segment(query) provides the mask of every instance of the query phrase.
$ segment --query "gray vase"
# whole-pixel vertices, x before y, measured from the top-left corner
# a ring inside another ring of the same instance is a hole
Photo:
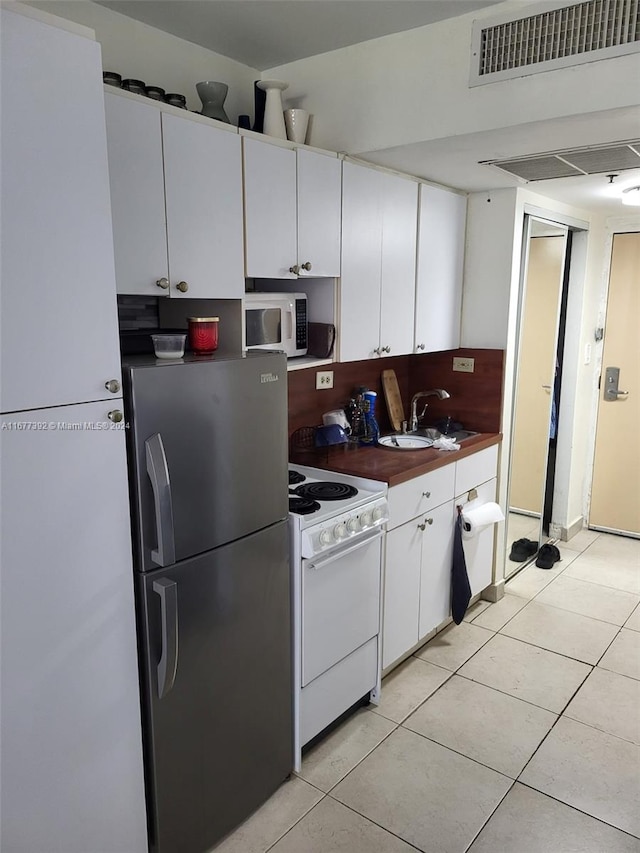
[[[206,81],[196,83],[196,88],[199,96],[203,104],[201,114],[208,117],[213,118],[226,123],[231,123],[223,108],[224,102],[228,92],[228,85],[222,82]]]

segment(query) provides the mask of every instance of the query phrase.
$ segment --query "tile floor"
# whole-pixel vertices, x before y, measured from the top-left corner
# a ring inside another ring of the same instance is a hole
[[[640,541],[583,531],[561,547],[562,561],[547,571],[531,566],[507,583],[506,596],[496,604],[476,603],[460,626],[450,625],[384,679],[381,705],[361,709],[305,755],[301,773],[284,784],[268,802],[214,850],[221,853],[507,853],[640,853]]]

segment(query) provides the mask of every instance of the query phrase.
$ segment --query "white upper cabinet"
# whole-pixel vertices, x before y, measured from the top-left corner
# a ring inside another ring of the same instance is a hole
[[[104,382],[121,379],[119,351],[100,47],[97,42],[6,10],[2,21],[1,78],[2,127],[1,198],[2,243],[0,304],[1,342],[0,411],[8,412],[109,398]]]
[[[432,352],[458,348],[460,344],[460,332],[466,214],[466,197],[446,190],[422,184],[420,188],[420,206],[417,261],[415,326],[415,352]]]
[[[256,278],[295,279],[305,277],[338,277],[340,272],[341,161],[336,157],[302,149],[294,149],[244,136],[245,266],[246,276]]]
[[[352,163],[345,162],[343,168],[342,264],[340,302],[340,361],[369,359],[376,356],[408,354],[413,351],[413,339],[417,214],[417,186],[415,182]]]
[[[107,132],[114,231],[117,288],[119,293],[196,298],[241,298],[244,292],[242,229],[242,190],[240,138],[233,131],[163,111],[154,104],[106,91]]]

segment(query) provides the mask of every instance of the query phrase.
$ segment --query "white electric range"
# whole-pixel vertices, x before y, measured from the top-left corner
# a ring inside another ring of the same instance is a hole
[[[289,465],[291,562],[293,579],[294,651],[294,697],[295,769],[300,770],[302,748],[351,707],[365,698],[377,704],[380,692],[383,535],[388,517],[387,483],[296,465]]]

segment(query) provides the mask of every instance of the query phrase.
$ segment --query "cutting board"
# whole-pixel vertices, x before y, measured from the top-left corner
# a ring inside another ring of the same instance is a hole
[[[382,370],[381,378],[390,422],[394,430],[399,432],[402,428],[402,423],[405,419],[403,405],[401,396],[395,371],[391,369]]]

